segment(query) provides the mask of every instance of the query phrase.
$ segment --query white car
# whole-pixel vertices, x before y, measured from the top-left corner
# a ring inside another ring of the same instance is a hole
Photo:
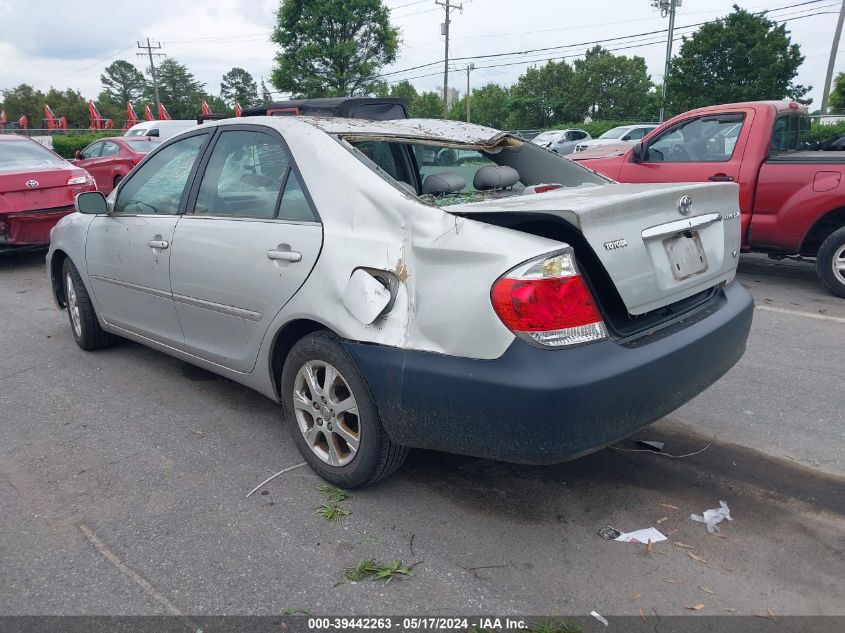
[[[587,140],[591,140],[591,136],[586,131],[578,129],[566,129],[562,130],[550,130],[542,132],[532,139],[531,142],[562,155],[566,155],[575,151],[576,145]]]
[[[600,135],[597,139],[593,139],[579,143],[575,146],[575,151],[584,151],[591,148],[606,145],[624,143],[635,143],[643,138],[659,126],[656,124],[635,124],[615,127]]]
[[[749,295],[734,279],[740,238],[737,185],[730,183],[658,185],[617,184],[569,160],[505,133],[472,124],[434,120],[367,121],[354,119],[263,116],[212,121],[160,144],[107,197],[95,191],[77,196],[77,210],[54,228],[46,261],[57,305],[68,310],[72,335],[83,350],[96,350],[123,336],[240,382],[282,404],[282,417],[302,455],[318,474],[342,488],[366,485],[397,470],[411,446],[526,463],[556,463],[593,451],[627,436],[685,403],[723,375],[743,354],[754,308]],[[418,148],[452,149],[472,157],[452,166],[418,163]]]
[[[162,139],[166,139],[198,125],[196,120],[155,120],[153,121],[144,121],[131,126],[124,134],[124,136],[141,136],[154,137]]]

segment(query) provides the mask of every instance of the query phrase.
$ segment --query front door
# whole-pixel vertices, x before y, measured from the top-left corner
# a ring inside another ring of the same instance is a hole
[[[210,134],[206,132],[181,139],[156,151],[144,165],[121,184],[110,214],[94,218],[89,228],[86,245],[86,262],[94,296],[102,318],[110,324],[151,339],[170,345],[181,345],[183,338],[171,294],[170,275],[170,255],[174,232],[187,196],[188,185],[199,156]]]
[[[682,120],[647,141],[641,163],[626,162],[622,165],[619,180],[623,182],[652,183],[675,182],[739,182],[740,171],[744,149],[749,133],[753,111],[700,116]],[[741,196],[744,231],[750,218],[750,204]]]
[[[188,205],[188,210],[176,227],[171,258],[171,274],[173,298],[185,338],[186,351],[235,371],[248,372],[254,368],[259,349],[271,321],[305,281],[316,261],[322,242],[322,228],[299,174],[280,136],[275,132],[247,126],[225,126],[217,138],[198,186]]]

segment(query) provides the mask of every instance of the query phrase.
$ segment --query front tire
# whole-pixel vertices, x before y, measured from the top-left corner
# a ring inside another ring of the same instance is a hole
[[[84,285],[77,269],[68,257],[63,263],[62,272],[66,305],[72,332],[77,345],[83,350],[92,351],[109,346],[114,342],[115,337],[101,328],[88,292]]]
[[[819,280],[834,295],[845,298],[845,227],[842,227],[831,234],[825,239],[818,251],[816,263]]]
[[[320,331],[305,336],[294,345],[286,360],[281,379],[281,389],[284,419],[303,458],[318,475],[336,486],[349,489],[369,485],[395,472],[405,460],[409,449],[394,444],[383,428],[372,395],[355,362],[342,346],[338,337],[331,332]]]

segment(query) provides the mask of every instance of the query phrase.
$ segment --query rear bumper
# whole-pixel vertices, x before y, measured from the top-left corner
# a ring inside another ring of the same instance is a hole
[[[477,360],[349,342],[345,344],[368,381],[387,432],[398,444],[514,462],[544,464],[565,461],[601,448],[627,436],[678,408],[710,386],[734,365],[744,352],[753,314],[753,300],[738,282],[727,287],[722,305],[690,324],[678,323],[671,332],[629,345],[606,341],[567,350],[543,350],[516,339],[506,353],[496,360]]]
[[[50,231],[60,219],[74,211],[74,206],[66,206],[57,208],[0,214],[0,250],[22,246],[47,245],[50,241]]]

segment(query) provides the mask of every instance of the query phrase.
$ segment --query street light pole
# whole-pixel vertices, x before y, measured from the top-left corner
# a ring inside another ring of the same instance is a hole
[[[469,124],[471,121],[471,98],[470,77],[470,73],[475,67],[474,63],[469,63],[466,68],[467,77],[466,96],[466,120]]]
[[[443,96],[443,118],[448,120],[448,74],[449,52],[449,39],[450,17],[451,11],[455,9],[462,10],[462,5],[454,5],[450,4],[450,0],[435,0],[435,4],[443,6],[445,11],[445,20],[441,27],[441,34],[445,36],[444,63]]]
[[[662,88],[662,93],[661,106],[659,114],[659,122],[664,122],[667,92],[667,87],[671,60],[676,6],[681,2],[678,0],[657,0],[657,5],[664,17],[668,11],[669,19],[669,23],[664,72]]]
[[[833,74],[838,47],[845,17],[845,0],[843,0],[840,10],[839,16],[832,44],[827,70],[821,104],[821,114],[826,114],[827,110],[832,78]]]

